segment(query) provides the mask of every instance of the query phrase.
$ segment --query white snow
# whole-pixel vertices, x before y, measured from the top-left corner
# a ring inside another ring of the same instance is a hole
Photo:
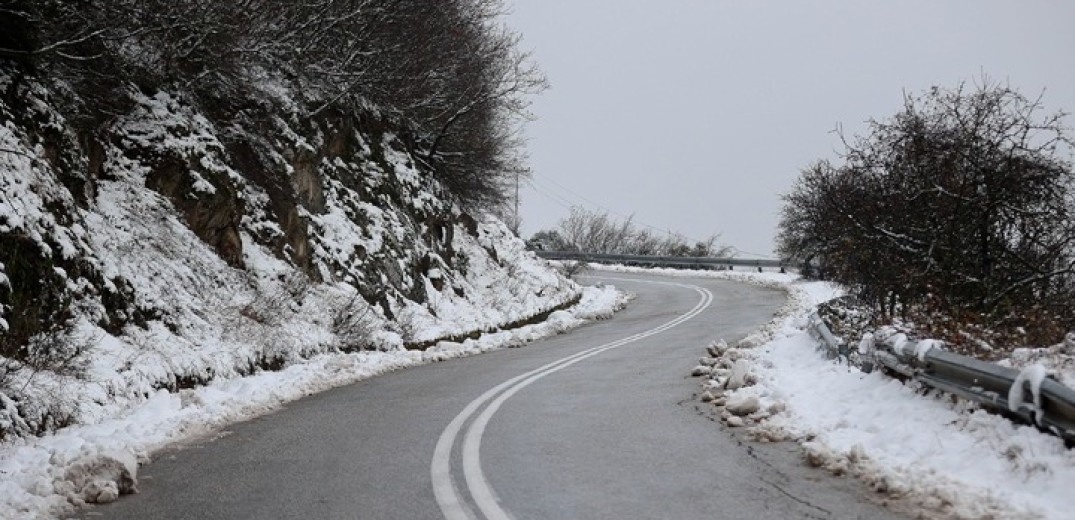
[[[211,433],[227,424],[271,412],[285,403],[317,392],[407,367],[471,355],[494,349],[519,346],[564,331],[593,319],[604,318],[625,305],[627,296],[611,286],[585,288],[579,303],[568,310],[555,312],[546,322],[485,335],[459,343],[443,342],[424,352],[401,350],[344,354],[321,354],[277,372],[265,372],[247,377],[213,381],[209,385],[173,393],[163,390],[153,393],[147,400],[129,408],[112,410],[112,415],[94,424],[64,428],[54,434],[39,438],[27,439],[0,448],[0,518],[46,518],[69,511],[72,502],[79,503],[80,497],[74,496],[66,473],[72,466],[87,460],[113,459],[145,461],[155,451],[171,443]]]
[[[59,181],[36,138],[9,120],[0,127],[0,192],[0,231],[27,238],[43,259],[78,258],[104,275],[103,288],[119,292],[126,283],[135,309],[160,313],[113,335],[99,326],[107,312],[99,294],[83,290],[90,282],[59,270],[55,273],[79,296],[75,326],[63,340],[93,346],[84,378],[45,371],[17,373],[10,379],[22,402],[0,393],[0,427],[39,411],[68,416],[78,424],[42,437],[7,439],[0,447],[0,518],[42,518],[63,513],[90,495],[109,500],[123,487],[86,477],[89,495],[72,484],[72,468],[112,467],[100,461],[119,461],[133,473],[135,463],[167,444],[211,432],[226,424],[269,412],[292,399],[397,369],[526,343],[610,314],[625,303],[625,296],[611,287],[582,289],[548,269],[499,221],[476,216],[473,230],[459,225],[440,235],[455,258],[428,257],[429,270],[414,277],[406,268],[418,264],[391,244],[407,236],[401,216],[384,209],[394,204],[425,217],[460,217],[439,200],[391,134],[361,140],[364,155],[379,141],[387,166],[321,160],[324,212],[300,207],[297,215],[310,220],[310,256],[325,283],[314,283],[260,244],[283,237],[283,229],[269,218],[269,198],[263,189],[245,181],[233,170],[210,122],[173,95],[138,96],[132,112],[115,120],[116,141],[105,143],[105,177],[97,180],[94,200],[82,207]],[[761,411],[780,410],[763,427],[801,439],[830,464],[846,468],[887,492],[966,517],[1063,517],[1075,509],[1075,462],[1060,440],[939,398],[927,398],[880,374],[865,375],[823,359],[803,329],[807,312],[817,303],[840,294],[838,286],[797,282],[793,274],[659,270],[669,276],[709,276],[789,289],[791,297],[780,318],[735,345],[752,362],[736,402],[758,402]],[[151,167],[124,153],[120,145],[189,162],[196,193],[208,195],[234,188],[247,207],[240,230],[245,270],[229,265],[190,230],[170,202],[144,185]],[[358,305],[352,276],[376,272],[404,280],[422,299],[392,298],[387,309]],[[326,136],[295,129],[283,117],[274,122],[284,142],[273,156],[294,175],[284,151],[317,151]],[[31,85],[25,101],[43,125],[62,130],[67,126],[40,85]],[[401,202],[368,195],[338,181],[337,169],[370,182],[399,185]],[[348,335],[333,327],[333,317],[357,317],[373,350],[349,352]],[[566,304],[578,296],[582,299],[569,310],[553,312],[544,323],[508,330],[499,327]],[[442,341],[424,352],[402,350],[405,342],[430,341],[481,330],[488,331],[477,340]],[[263,360],[279,360],[280,371],[265,372],[255,369]],[[903,339],[902,347],[924,356],[928,347]],[[66,207],[73,217],[66,223],[47,208]],[[0,308],[0,330],[8,326],[3,318],[11,309]],[[268,86],[287,102],[284,86]],[[4,266],[0,266],[0,285],[8,282]],[[22,424],[18,431],[33,431],[37,425]],[[1033,369],[1025,377],[1041,382]]]
[[[832,284],[797,281],[795,276],[767,273],[663,271],[672,276],[709,276],[788,289],[790,301],[774,321],[734,346],[752,363],[750,371],[758,381],[731,394],[728,402],[756,402],[767,417],[754,432],[800,440],[810,459],[835,472],[854,474],[882,493],[955,518],[1068,518],[1075,507],[1075,458],[1058,439],[937,395],[928,396],[879,373],[865,374],[819,355],[816,342],[804,331],[808,314],[816,304],[840,293]],[[585,320],[605,317],[625,303],[625,296],[610,287],[584,289],[581,302],[568,311],[555,312],[542,324],[487,334],[476,340],[440,343],[425,352],[402,351],[318,354],[278,371],[214,381],[203,387],[175,392],[158,391],[139,402],[102,411],[94,423],[67,428],[48,436],[20,441],[0,448],[0,510],[25,518],[46,517],[71,507],[65,471],[82,461],[104,458],[141,460],[167,444],[211,432],[228,423],[273,411],[283,403],[315,392],[402,368],[521,344],[562,331]],[[896,337],[897,342],[921,357],[933,346]],[[1040,385],[1043,369],[1026,369],[1025,378]],[[267,255],[255,259],[267,272],[277,260]],[[113,346],[111,355],[123,355],[121,345]],[[619,271],[639,271],[631,268],[610,268]]]
[[[138,96],[130,113],[115,118],[103,145],[104,171],[87,203],[77,205],[31,130],[7,121],[0,125],[0,179],[0,232],[23,238],[42,259],[75,258],[101,275],[95,282],[61,269],[52,271],[74,299],[72,325],[56,343],[86,346],[84,374],[28,369],[7,375],[0,397],[0,430],[7,436],[0,444],[0,518],[42,518],[62,513],[83,499],[111,499],[125,487],[86,477],[80,491],[67,474],[74,467],[111,468],[100,460],[139,461],[161,446],[275,409],[284,401],[395,369],[522,344],[607,315],[624,304],[625,296],[612,288],[584,289],[550,269],[497,219],[473,214],[474,226],[461,225],[462,210],[448,202],[405,152],[386,152],[387,163],[321,161],[313,178],[322,180],[323,208],[297,207],[297,216],[307,218],[308,259],[323,281],[318,283],[281,257],[295,254],[294,243],[277,255],[265,245],[287,239],[264,188],[238,175],[209,121],[177,96],[164,93]],[[168,198],[145,186],[154,166],[151,157],[169,157],[191,166],[192,197],[237,193],[245,209],[238,231],[244,268],[230,265],[192,231]],[[316,151],[326,136],[282,117],[276,121],[279,148],[269,154],[285,172],[289,154]],[[33,118],[61,130],[68,127],[43,86],[31,84],[26,104],[37,108]],[[357,283],[376,285],[378,276],[396,278],[382,304],[370,305],[358,294]],[[398,186],[402,201],[381,197],[374,203],[364,179]],[[423,352],[404,350],[405,342],[425,343],[484,331],[477,341],[441,342]],[[501,329],[573,303],[541,324],[508,330]],[[102,291],[118,292],[129,306],[108,310]],[[57,427],[41,423],[47,418],[72,425],[40,438],[31,435]],[[405,148],[391,137],[366,136],[388,147]],[[109,328],[109,312],[122,312],[124,325]],[[7,328],[12,309],[0,307],[0,329]],[[440,223],[441,233],[417,233],[428,222]],[[10,273],[0,265],[0,284],[7,284]],[[369,139],[362,139],[363,154],[370,154]],[[415,274],[423,259],[430,269]],[[10,110],[0,99],[0,114]]]
[[[1026,367],[1020,371],[1009,390],[1008,399],[1009,409],[1014,412],[1018,411],[1021,407],[1029,404],[1035,414],[1035,420],[1040,423],[1044,414],[1041,397],[1041,386],[1048,373],[1045,367],[1040,364],[1034,364]],[[1024,383],[1029,383],[1032,400],[1028,403],[1024,394]]]
[[[873,333],[866,333],[860,341],[857,349],[861,356],[867,356],[872,355],[875,349],[875,338]]]
[[[816,341],[804,330],[814,306],[839,294],[839,289],[827,283],[795,281],[787,277],[781,281],[789,292],[790,306],[766,328],[771,335],[757,347],[741,350],[751,362],[759,382],[729,394],[727,399],[758,397],[764,412],[752,433],[765,439],[797,439],[810,459],[838,474],[849,473],[862,479],[877,491],[944,518],[1070,519],[1075,508],[1075,457],[1058,438],[952,400],[950,396],[936,393],[926,395],[878,372],[865,374],[852,367],[825,359]],[[889,338],[890,342],[920,357],[937,345],[931,341],[915,342],[902,338]],[[1026,380],[1039,385],[1045,370],[1032,368],[1024,372]],[[757,277],[760,283],[773,283],[773,276],[745,273],[734,276]],[[726,276],[695,272],[681,276]],[[872,337],[861,341],[872,344]]]
[[[940,348],[941,342],[937,340],[929,339],[925,339],[918,342],[915,346],[915,355],[920,362],[925,362],[926,355],[934,348]]]
[[[726,393],[727,402],[741,403],[752,397],[759,399],[760,411],[750,417],[760,423],[749,432],[757,439],[798,440],[808,461],[838,474],[853,474],[877,491],[928,518],[1065,520],[1075,517],[1075,454],[1058,438],[986,412],[941,393],[925,394],[877,371],[866,374],[851,366],[824,358],[818,343],[804,330],[816,305],[840,295],[842,289],[829,283],[798,281],[795,276],[770,273],[656,270],[594,265],[595,270],[655,272],[671,276],[734,279],[787,289],[790,302],[772,322],[731,349],[751,362],[757,384]],[[879,340],[921,358],[938,344],[927,340],[917,342],[899,334],[886,338],[861,338],[859,343],[871,347]],[[1072,372],[1066,345],[1053,348],[1021,351],[1009,365],[1044,359],[1066,366],[1069,380]],[[1036,389],[1045,377],[1045,369],[1031,364],[1021,375]],[[730,417],[729,426],[739,425],[741,418]],[[1025,402],[1022,394],[1010,397],[1013,402]],[[1040,410],[1040,400],[1031,399]]]

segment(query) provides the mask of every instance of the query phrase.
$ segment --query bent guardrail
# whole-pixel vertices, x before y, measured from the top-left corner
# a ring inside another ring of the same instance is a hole
[[[1006,367],[945,351],[942,342],[928,339],[915,341],[900,333],[893,333],[880,338],[868,333],[859,343],[858,354],[862,369],[868,372],[877,365],[927,386],[976,403],[985,408],[1020,422],[1036,426],[1041,430],[1061,437],[1069,447],[1075,445],[1075,390],[1045,376],[1044,369],[1039,365],[1030,366],[1022,370]],[[849,346],[831,333],[824,321],[815,312],[811,317],[808,330],[833,357],[840,356],[849,358]]]
[[[562,251],[534,251],[539,257],[550,260],[571,260],[592,263],[612,263],[635,266],[658,267],[694,268],[703,269],[726,269],[736,267],[774,268],[783,268],[784,264],[778,260],[731,258],[688,257],[636,255],[605,254]]]

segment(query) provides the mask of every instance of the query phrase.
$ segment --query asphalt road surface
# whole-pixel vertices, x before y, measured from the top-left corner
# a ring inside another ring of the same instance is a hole
[[[586,281],[605,281],[636,293],[639,297],[612,319],[589,324],[570,333],[518,348],[408,369],[296,401],[277,413],[236,425],[220,435],[164,451],[139,471],[140,494],[82,511],[81,518],[154,519],[618,519],[882,519],[899,517],[876,503],[861,483],[806,467],[793,443],[768,445],[743,442],[708,415],[696,396],[700,385],[687,375],[711,340],[735,341],[769,320],[784,301],[783,293],[731,282],[608,273]]]

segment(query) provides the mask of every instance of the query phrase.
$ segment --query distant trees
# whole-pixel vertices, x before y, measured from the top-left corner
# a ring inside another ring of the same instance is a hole
[[[536,232],[526,241],[528,249],[532,250],[547,251],[566,251],[571,250],[572,246],[563,238],[557,230],[541,230]]]
[[[903,110],[888,121],[870,121],[868,134],[845,142],[840,164],[822,160],[804,169],[794,189],[786,195],[777,244],[783,257],[817,264],[827,276],[848,286],[885,315],[911,306],[998,326],[1049,322],[1055,334],[1075,325],[1075,230],[1070,137],[1063,123],[1064,113],[1044,113],[1039,99],[1029,99],[1007,86],[987,83],[977,88],[933,89],[918,97],[907,96]]]
[[[562,219],[557,230],[545,230],[535,233],[528,243],[533,247],[539,245],[547,250],[576,251],[605,254],[626,254],[668,256],[722,257],[731,257],[733,252],[730,246],[716,246],[717,235],[691,245],[683,235],[667,233],[658,233],[638,227],[632,219],[618,220],[605,213],[595,213],[575,206],[568,216]]]
[[[521,167],[517,129],[527,116],[528,96],[544,89],[547,83],[527,53],[518,50],[519,36],[501,24],[502,0],[315,0],[300,2],[255,0],[0,0],[0,57],[70,84],[83,101],[78,107],[90,126],[124,109],[125,90],[170,88],[187,92],[219,118],[231,118],[258,103],[253,93],[261,85],[278,84],[289,88],[312,118],[325,110],[375,110],[407,127],[429,166],[459,199],[474,205],[499,205],[508,182]]]

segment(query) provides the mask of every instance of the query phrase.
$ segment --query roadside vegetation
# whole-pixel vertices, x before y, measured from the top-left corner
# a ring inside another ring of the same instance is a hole
[[[279,2],[272,0],[195,0],[180,2],[161,0],[0,0],[0,62],[16,63],[24,74],[61,80],[70,90],[69,105],[62,110],[89,132],[135,105],[133,92],[182,91],[220,126],[262,124],[274,117],[256,93],[279,88],[304,95],[302,110],[311,118],[327,111],[376,113],[408,130],[412,146],[456,198],[472,206],[495,206],[505,200],[504,189],[522,167],[518,126],[526,118],[527,96],[545,88],[546,82],[528,54],[518,50],[519,36],[498,21],[504,9],[500,0],[317,0],[306,2]]]
[[[704,240],[692,243],[687,237],[676,233],[655,231],[638,224],[631,218],[621,220],[604,213],[594,212],[575,206],[568,216],[562,219],[556,229],[542,230],[535,233],[527,242],[529,248],[539,250],[580,252],[600,254],[616,254],[689,257],[734,257],[734,248],[717,244],[718,235],[713,235]]]
[[[900,321],[921,334],[949,341],[965,352],[991,358],[1020,345],[1054,345],[1075,327],[1075,224],[1071,136],[1063,112],[1047,112],[1040,98],[1029,98],[1010,86],[984,81],[979,85],[960,85],[952,89],[934,88],[919,95],[907,95],[903,109],[890,119],[870,121],[865,136],[841,137],[843,145],[838,160],[823,159],[806,167],[785,200],[777,246],[784,259],[821,278],[845,285],[875,323]]]

